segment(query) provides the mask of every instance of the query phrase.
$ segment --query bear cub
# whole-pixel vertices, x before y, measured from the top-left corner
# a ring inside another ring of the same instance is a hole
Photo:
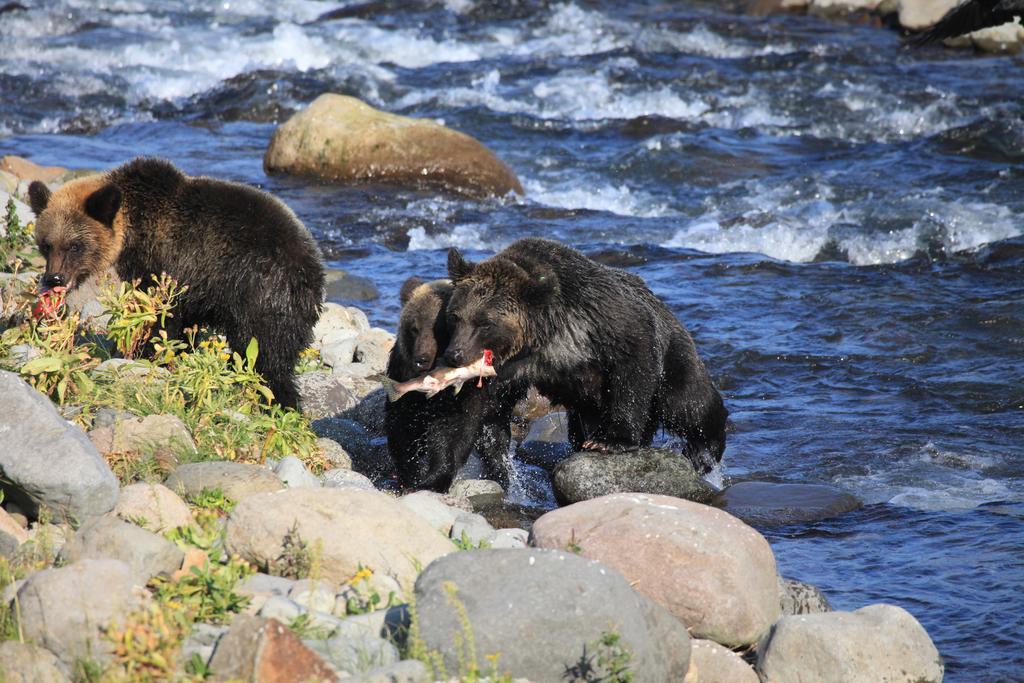
[[[449,274],[454,284],[447,310],[451,339],[444,356],[449,365],[461,365],[479,356],[484,348],[492,349],[499,382],[532,383],[543,396],[567,408],[569,439],[574,449],[610,451],[635,449],[649,444],[660,426],[687,441],[685,453],[702,474],[719,462],[724,449],[727,412],[689,334],[670,310],[635,275],[597,263],[565,245],[547,239],[531,238],[518,240],[494,257],[476,264],[465,261],[456,248],[449,251]]]
[[[318,249],[307,229],[281,201],[250,186],[202,177],[188,177],[167,161],[141,157],[102,175],[73,180],[52,193],[41,182],[33,182],[29,189],[31,207],[37,215],[35,239],[47,263],[40,289],[62,286],[72,290],[90,277],[113,268],[122,280],[141,279],[144,285],[164,271],[187,288],[165,326],[169,336],[180,337],[184,328],[198,324],[223,332],[232,348],[243,352],[252,337],[259,341],[259,353],[256,365],[281,405],[295,408],[298,398],[292,373],[299,354],[312,340],[312,329],[320,314],[325,280]]]
[[[474,447],[483,462],[486,477],[507,486],[509,475],[505,459],[510,442],[510,428],[515,398],[510,386],[497,386],[495,378],[490,378],[481,390],[467,383],[458,394],[449,388],[430,398],[421,393],[412,392],[385,404],[385,427],[389,452],[397,467],[399,482],[403,488],[447,491],[459,469],[465,464]],[[402,285],[400,296],[402,308],[395,344],[390,355],[386,374],[390,379],[401,382],[423,375],[436,366],[449,341],[445,311],[453,288],[449,279],[425,282],[413,276]]]

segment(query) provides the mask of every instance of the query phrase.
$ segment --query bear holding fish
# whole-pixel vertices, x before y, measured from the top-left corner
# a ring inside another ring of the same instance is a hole
[[[448,252],[449,281],[440,281],[445,294],[429,324],[412,325],[406,313],[411,303],[406,301],[388,374],[389,416],[401,410],[404,420],[388,419],[389,448],[404,486],[444,490],[469,455],[465,443],[496,434],[483,458],[489,478],[507,481],[502,448],[507,450],[512,408],[531,385],[552,402],[566,407],[572,449],[613,453],[647,446],[661,427],[686,441],[684,453],[701,473],[709,471],[721,458],[725,446],[726,408],[685,327],[636,275],[595,262],[575,250],[552,240],[526,237],[481,263],[470,263],[454,248]],[[435,350],[430,365],[416,374],[395,372],[423,336]],[[408,430],[419,412],[460,428],[437,431],[433,441],[421,426],[415,448],[409,448]],[[431,403],[469,393],[479,407],[464,415],[461,403]],[[416,404],[400,408],[408,392],[416,392]],[[462,447],[454,458],[449,455],[454,437]],[[431,472],[431,477],[417,480],[415,471]],[[484,389],[461,388],[470,381]]]

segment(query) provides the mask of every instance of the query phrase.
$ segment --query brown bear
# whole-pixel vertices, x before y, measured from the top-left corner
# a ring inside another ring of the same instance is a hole
[[[179,337],[183,329],[196,324],[224,332],[232,348],[243,352],[252,337],[260,343],[256,366],[281,405],[295,408],[298,400],[292,373],[299,354],[312,340],[312,329],[319,317],[325,281],[318,248],[307,229],[280,200],[249,186],[209,178],[186,176],[167,161],[142,157],[102,175],[73,180],[52,193],[44,184],[34,181],[29,189],[31,207],[37,216],[35,238],[47,265],[40,289],[62,286],[72,290],[91,276],[113,268],[122,280],[141,279],[144,284],[164,271],[188,288],[165,326],[170,337]]]
[[[385,429],[388,439],[388,449],[397,467],[399,482],[403,488],[447,491],[455,475],[475,448],[484,467],[484,476],[507,487],[509,475],[506,459],[510,442],[512,413],[518,394],[508,385],[498,386],[493,378],[487,380],[482,390],[468,384],[457,394],[452,390],[446,390],[430,398],[421,393],[413,392],[385,405]],[[389,358],[386,376],[395,381],[405,381],[421,375],[435,367],[449,340],[446,322],[446,307],[453,287],[449,279],[426,282],[412,276],[401,288],[400,299],[403,306],[395,343]]]
[[[493,257],[478,264],[466,262],[456,248],[449,251],[449,274],[455,284],[447,309],[451,339],[444,355],[448,365],[461,365],[480,356],[484,349],[492,350],[498,381],[533,384],[542,395],[567,409],[570,442],[575,449],[626,450],[649,445],[660,425],[688,442],[685,452],[699,471],[706,472],[720,459],[724,449],[727,412],[687,330],[636,275],[597,263],[565,245],[547,239],[529,238],[517,241]]]

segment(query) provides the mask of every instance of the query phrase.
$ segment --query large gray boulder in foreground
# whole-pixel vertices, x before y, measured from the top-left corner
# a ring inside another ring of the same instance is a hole
[[[128,615],[145,605],[145,593],[131,567],[121,561],[86,559],[61,568],[44,569],[29,576],[17,593],[20,627],[26,640],[41,645],[55,654],[66,667],[72,667],[78,659],[105,662],[108,658],[112,643],[103,637],[104,629],[112,625],[122,625]]]
[[[43,505],[59,514],[80,520],[109,512],[116,505],[119,487],[118,482],[106,463],[83,431],[62,418],[51,401],[13,373],[0,370],[0,479],[8,499],[30,514],[37,514],[38,506]]]
[[[67,541],[61,550],[59,557],[66,564],[85,559],[113,559],[120,560],[131,566],[141,584],[159,574],[170,575],[181,567],[184,555],[177,545],[163,537],[112,516],[103,516],[92,520],[80,527],[71,539]]]
[[[634,591],[621,575],[604,565],[564,551],[525,549],[517,550],[487,550],[453,553],[433,562],[421,575],[415,585],[417,620],[426,648],[440,652],[448,672],[460,671],[457,642],[474,638],[477,663],[486,670],[486,656],[501,653],[496,666],[500,672],[534,681],[582,680],[605,680],[595,658],[601,653],[629,652],[629,669],[636,683],[682,681],[689,667],[690,643],[685,627],[660,606]],[[602,636],[618,634],[617,645],[601,645]],[[582,674],[592,666],[591,679]]]
[[[758,645],[758,669],[763,680],[781,683],[812,681],[820,683],[937,683],[943,679],[944,665],[938,652],[925,630],[910,613],[899,607],[886,604],[875,604],[850,612],[832,612],[785,617],[779,620]]]

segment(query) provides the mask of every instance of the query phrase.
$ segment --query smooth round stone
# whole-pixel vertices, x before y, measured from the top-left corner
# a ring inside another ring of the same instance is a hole
[[[861,507],[862,503],[856,497],[833,486],[816,484],[782,484],[766,482],[742,482],[729,486],[715,497],[713,504],[748,523],[759,526],[777,526],[798,523],[806,523],[836,517]]]

